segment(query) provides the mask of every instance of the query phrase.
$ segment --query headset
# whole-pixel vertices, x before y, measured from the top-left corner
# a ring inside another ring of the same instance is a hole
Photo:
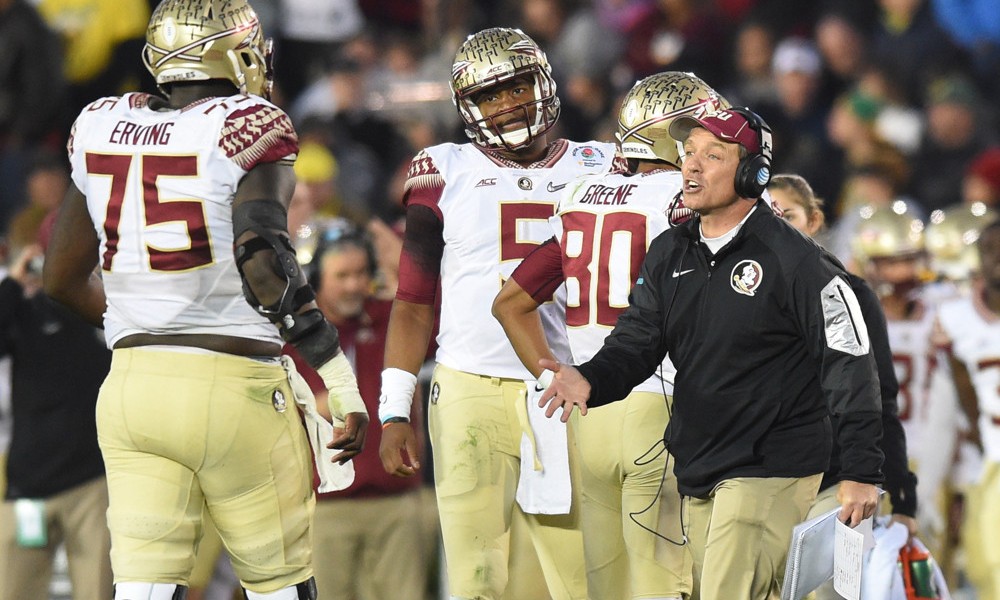
[[[757,135],[758,144],[761,149],[761,153],[750,153],[745,157],[741,159],[736,171],[734,184],[736,193],[742,198],[759,199],[771,179],[772,141],[771,129],[761,117],[746,107],[735,107],[728,110],[742,116],[746,119],[750,127]]]
[[[368,265],[368,273],[373,279],[376,277],[378,268],[377,257],[372,241],[366,233],[358,229],[352,224],[339,220],[321,229],[318,233],[319,238],[312,258],[308,265],[308,282],[314,291],[319,291],[322,278],[322,262],[327,252],[347,246],[360,248],[365,252]]]

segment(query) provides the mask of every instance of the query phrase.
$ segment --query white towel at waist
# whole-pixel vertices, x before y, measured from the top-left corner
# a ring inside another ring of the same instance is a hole
[[[533,379],[526,382],[526,394],[523,413],[518,410],[523,432],[520,444],[521,466],[516,498],[523,511],[530,514],[569,514],[571,507],[572,492],[569,467],[568,444],[566,424],[556,417],[547,419],[544,408],[538,408],[538,401],[544,390],[538,390]]]
[[[308,384],[298,372],[292,359],[287,356],[281,356],[282,363],[286,370],[296,403],[304,415],[307,433],[314,457],[314,461],[320,479],[319,492],[324,493],[342,490],[350,486],[354,480],[354,471],[353,462],[349,461],[342,465],[331,461],[333,456],[340,452],[326,447],[333,439],[333,425],[317,412],[315,398]]]

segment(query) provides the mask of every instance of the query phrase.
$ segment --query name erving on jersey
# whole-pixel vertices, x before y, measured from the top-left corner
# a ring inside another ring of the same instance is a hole
[[[109,137],[109,143],[127,145],[165,145],[169,143],[174,122],[169,122],[150,125],[141,125],[125,120],[120,120],[116,124]]]
[[[620,205],[627,204],[629,198],[637,186],[634,184],[628,184],[614,187],[595,184],[589,186],[579,203],[582,204],[605,205]]]

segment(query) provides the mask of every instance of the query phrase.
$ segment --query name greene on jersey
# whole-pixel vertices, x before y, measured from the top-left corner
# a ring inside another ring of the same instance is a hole
[[[120,119],[115,125],[107,141],[112,144],[127,145],[165,145],[169,144],[174,122],[161,123],[150,125],[144,125]]]
[[[628,203],[629,198],[637,186],[636,184],[627,184],[619,186],[606,186],[598,184],[594,184],[589,186],[582,196],[578,203],[580,204],[603,205],[624,205]]]

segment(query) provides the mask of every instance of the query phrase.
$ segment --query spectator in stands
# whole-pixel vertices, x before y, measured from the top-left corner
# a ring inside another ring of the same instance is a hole
[[[28,0],[0,0],[0,231],[6,230],[8,220],[25,202],[25,173],[32,153],[51,135],[56,135],[64,97],[64,85],[62,75],[62,56],[59,51],[58,39]]]
[[[945,207],[955,203],[959,198],[963,174],[974,158],[981,152],[997,141],[986,116],[981,95],[971,80],[961,75],[951,74],[935,79],[926,87],[926,102],[925,106],[927,127],[921,146],[913,162],[914,177],[911,183],[912,194],[929,210]]]

